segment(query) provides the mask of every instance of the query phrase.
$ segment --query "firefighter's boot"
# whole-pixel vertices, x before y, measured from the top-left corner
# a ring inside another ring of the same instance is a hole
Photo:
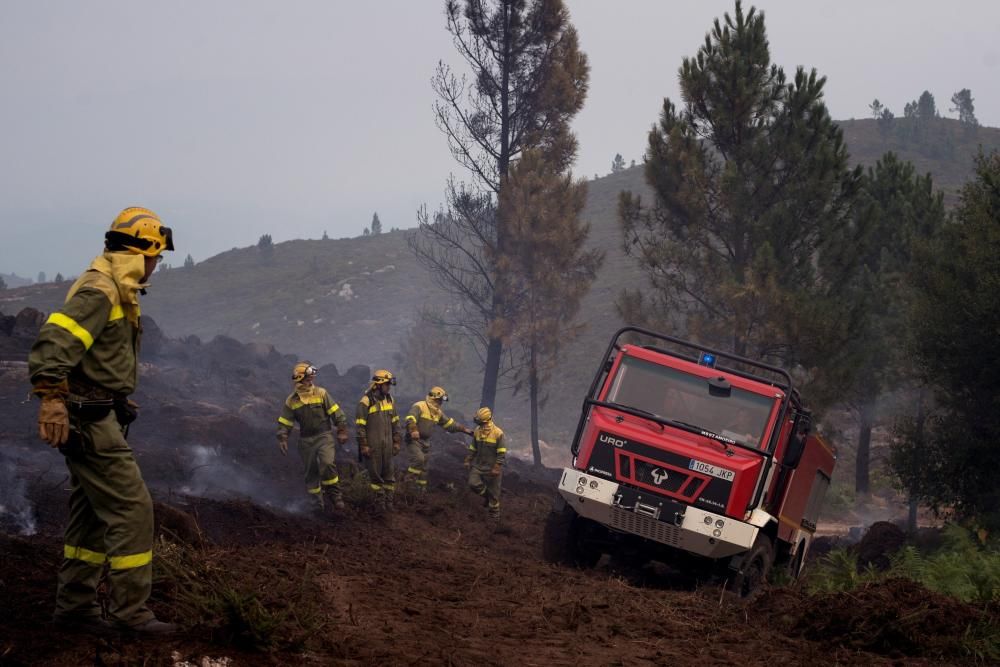
[[[325,495],[327,496],[327,500],[334,509],[339,510],[345,509],[345,505],[338,482],[324,487]]]

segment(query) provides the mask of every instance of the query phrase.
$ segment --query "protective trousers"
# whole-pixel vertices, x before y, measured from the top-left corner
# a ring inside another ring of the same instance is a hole
[[[370,485],[380,501],[392,501],[395,488],[395,475],[393,463],[392,441],[382,442],[369,442],[370,454],[366,460],[366,468],[368,472]]]
[[[336,449],[332,432],[327,432],[308,437],[299,437],[298,448],[305,470],[305,482],[308,493],[314,496],[318,505],[323,507],[323,496],[324,492],[330,496],[331,500],[336,501],[341,499],[341,491],[339,485],[339,476],[336,464]]]
[[[491,468],[484,468],[473,465],[470,469],[468,483],[471,490],[475,493],[483,496],[486,500],[490,516],[498,517],[500,513],[500,498],[501,490],[502,472],[498,475],[494,476],[490,474]]]
[[[99,616],[101,612],[97,602],[97,586],[106,563],[109,567],[109,621],[130,626],[140,625],[154,617],[146,606],[152,580],[153,508],[151,498],[134,457],[113,412],[98,421],[88,422],[73,418],[73,427],[79,433],[81,446],[68,453],[66,460],[70,473],[71,492],[69,518],[65,534],[64,559],[59,571],[55,616],[64,617]]]
[[[413,478],[419,489],[425,490],[428,483],[429,460],[430,444],[428,441],[421,439],[413,439],[407,445],[407,451],[409,459],[407,471]]]

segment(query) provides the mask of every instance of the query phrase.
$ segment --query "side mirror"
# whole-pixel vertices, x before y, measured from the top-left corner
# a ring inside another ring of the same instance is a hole
[[[786,467],[793,468],[797,467],[804,451],[805,445],[811,429],[811,416],[807,413],[798,413],[793,423],[792,432],[781,464]]]

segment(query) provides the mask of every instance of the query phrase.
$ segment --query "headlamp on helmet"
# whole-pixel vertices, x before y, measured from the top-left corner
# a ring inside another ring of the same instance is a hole
[[[130,207],[123,210],[112,223],[110,229],[105,235],[105,248],[109,251],[127,251],[150,257],[160,257],[163,251],[174,251],[171,229],[164,226],[158,216],[150,210],[139,207]]]
[[[447,393],[442,387],[436,386],[430,389],[428,393],[428,398],[438,401],[448,401],[449,399]]]
[[[309,361],[297,363],[293,370],[292,379],[297,382],[307,379],[311,379],[317,375],[317,369]]]
[[[377,386],[379,385],[388,384],[394,386],[396,385],[396,380],[392,373],[387,370],[377,370],[372,377],[372,383]]]

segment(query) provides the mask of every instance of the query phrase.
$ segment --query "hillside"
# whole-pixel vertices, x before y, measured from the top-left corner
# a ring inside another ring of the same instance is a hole
[[[143,307],[171,337],[194,335],[207,340],[220,333],[242,341],[269,343],[319,364],[332,363],[342,369],[358,364],[393,367],[400,339],[422,306],[444,307],[449,301],[407,249],[404,231],[340,240],[299,240],[276,244],[268,255],[254,246],[227,251],[187,269],[177,268],[157,274]],[[591,225],[590,245],[606,249],[606,262],[590,294],[585,298],[580,317],[589,323],[585,333],[565,349],[565,356],[548,389],[550,398],[543,412],[542,437],[561,449],[574,428],[582,396],[594,372],[596,356],[621,323],[613,305],[622,288],[645,285],[644,277],[622,251],[616,209],[620,190],[646,191],[640,166],[591,181],[584,217]],[[1000,128],[978,128],[972,135],[955,120],[936,120],[931,133],[918,140],[901,131],[881,132],[873,119],[842,122],[851,153],[860,164],[870,165],[889,149],[914,162],[920,172],[929,171],[951,200],[970,172],[979,144],[987,150],[1000,148]],[[61,302],[67,286],[48,283],[14,289],[0,295],[0,311],[11,314],[28,305],[48,312]],[[469,413],[478,400],[480,377],[474,353],[467,350],[465,368],[450,378],[443,378],[459,408]],[[498,420],[523,444],[527,418],[523,400],[502,394],[497,404]],[[400,379],[407,393],[416,394],[424,389],[406,385],[406,377]],[[896,120],[900,128],[910,121]],[[182,231],[182,220],[174,224]]]

